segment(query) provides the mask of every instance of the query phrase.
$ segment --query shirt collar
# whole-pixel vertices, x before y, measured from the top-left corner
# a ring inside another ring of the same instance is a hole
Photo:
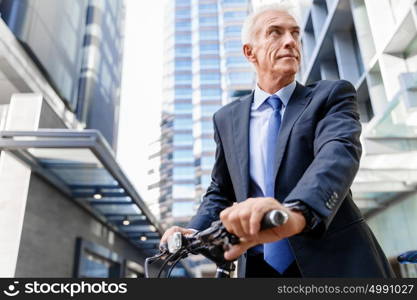
[[[296,86],[296,82],[294,79],[294,81],[279,90],[275,93],[281,100],[285,108],[285,105],[286,107],[288,103],[290,99],[290,98],[294,91]],[[255,90],[254,92],[253,109],[257,110],[265,101],[267,98],[271,96],[272,95],[264,91],[256,84]]]

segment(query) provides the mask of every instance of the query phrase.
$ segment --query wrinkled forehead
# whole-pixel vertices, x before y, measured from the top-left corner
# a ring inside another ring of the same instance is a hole
[[[285,28],[300,28],[295,18],[285,11],[266,11],[259,15],[255,23],[255,32],[256,36],[261,32],[265,31],[271,26],[277,26]]]

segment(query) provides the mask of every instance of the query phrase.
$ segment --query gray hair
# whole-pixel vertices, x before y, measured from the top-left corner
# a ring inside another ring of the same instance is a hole
[[[261,15],[268,11],[275,11],[284,12],[292,16],[299,24],[299,18],[295,12],[295,8],[290,2],[285,0],[278,3],[269,4],[258,7],[255,11],[248,15],[243,24],[241,33],[241,37],[242,45],[246,44],[250,44],[255,36],[255,32],[254,31],[256,23]]]

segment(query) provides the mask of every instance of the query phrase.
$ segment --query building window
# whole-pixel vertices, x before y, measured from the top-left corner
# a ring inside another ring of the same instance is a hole
[[[217,24],[217,17],[200,17],[199,20],[200,25],[205,25],[216,26]]]
[[[248,14],[244,11],[229,11],[224,13],[224,18],[227,19],[234,19],[232,20],[238,19],[242,19],[246,17],[247,15]]]
[[[203,156],[201,159],[201,167],[204,169],[208,170],[212,169],[215,160],[214,156]]]
[[[204,96],[220,96],[221,94],[221,89],[211,88],[206,88],[201,90],[201,95]]]
[[[211,181],[211,175],[204,174],[206,175],[201,176],[201,184],[203,188],[207,188],[210,185]]]
[[[225,33],[226,35],[231,34],[238,35],[242,32],[241,31],[242,26],[238,26],[234,25],[232,26],[226,26],[225,29]]]
[[[184,57],[191,56],[192,51],[190,46],[179,46],[175,47],[175,55],[178,57]]]
[[[192,104],[190,103],[175,103],[174,106],[174,113],[177,114],[187,114],[192,113]]]
[[[242,43],[238,40],[230,40],[232,41],[225,42],[224,46],[226,50],[226,51],[230,52],[235,51],[241,51],[242,49]]]
[[[203,105],[199,108],[201,108],[201,116],[206,117],[212,117],[212,116],[220,107],[220,105]]]
[[[176,118],[174,121],[174,130],[185,130],[192,129],[192,119],[190,118]]]
[[[217,68],[219,64],[219,59],[215,58],[204,58],[200,59],[200,67],[215,67]]]
[[[172,197],[175,198],[194,198],[195,196],[195,185],[193,184],[182,184],[175,183],[172,187]]]
[[[213,53],[217,54],[219,50],[219,48],[218,44],[207,44],[203,45],[200,45],[200,53],[203,54],[208,54]]]
[[[191,74],[187,73],[188,74],[176,74],[175,77],[175,83],[190,83],[192,79],[192,78]]]
[[[173,203],[172,208],[172,216],[175,217],[183,217],[192,216],[194,213],[194,208],[195,206],[193,201],[190,201],[186,202],[177,202]]]
[[[209,81],[207,82],[214,81],[219,81],[220,79],[220,74],[218,73],[207,73],[205,72],[200,74],[200,79],[203,83],[203,81]]]
[[[190,9],[180,9],[182,10],[177,10],[175,13],[176,17],[181,18],[189,18],[191,17],[191,13]]]
[[[202,151],[206,151],[208,152],[215,151],[216,149],[216,145],[213,139],[209,138],[203,138],[202,141]]]
[[[213,133],[213,126],[212,121],[201,121],[201,126],[203,135],[205,133]]]
[[[226,4],[246,4],[247,2],[247,0],[223,0],[223,3]]]
[[[175,25],[175,29],[178,30],[189,30],[191,27],[191,23],[188,21],[179,21],[181,22],[176,22]]]
[[[217,4],[215,3],[211,3],[207,4],[199,4],[199,8],[200,12],[216,12],[217,10]]]
[[[173,153],[173,162],[176,163],[191,163],[194,161],[193,152],[192,150],[175,150]],[[174,173],[175,175],[175,170]]]
[[[192,60],[176,60],[175,62],[175,66],[176,70],[187,70],[191,69],[192,64],[191,61]]]
[[[76,239],[76,248],[75,271],[74,277],[79,278],[119,278],[123,275],[122,264],[123,259],[117,254],[102,246],[80,238]]]
[[[176,33],[175,38],[176,43],[180,43],[178,42],[185,43],[191,43],[191,35],[189,34],[177,34]]]
[[[173,179],[176,180],[193,180],[195,176],[195,171],[194,166],[186,167],[175,166],[173,169]]]
[[[228,80],[230,85],[241,84],[246,84],[248,85],[252,83],[253,81],[253,73],[243,72],[232,72],[228,74]]]
[[[233,67],[237,67],[248,66],[248,62],[246,58],[242,56],[231,56],[226,58],[226,64],[228,68]]]
[[[191,98],[192,94],[192,89],[188,88],[176,88],[175,91],[175,98]]]
[[[200,40],[218,40],[218,31],[216,30],[204,30],[206,31],[201,30],[200,33]]]
[[[173,142],[174,146],[188,146],[193,144],[193,138],[191,134],[181,134],[175,133],[177,134],[174,134]]]

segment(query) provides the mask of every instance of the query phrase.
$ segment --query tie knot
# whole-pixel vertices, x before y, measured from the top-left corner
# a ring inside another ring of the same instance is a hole
[[[267,103],[275,110],[280,110],[282,106],[282,102],[280,98],[275,94],[274,94],[267,98]]]

